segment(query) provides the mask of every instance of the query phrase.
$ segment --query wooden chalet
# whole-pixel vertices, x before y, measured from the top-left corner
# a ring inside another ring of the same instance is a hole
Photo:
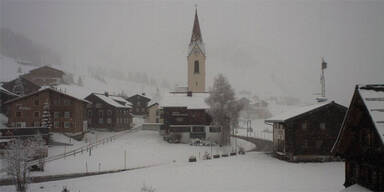
[[[132,114],[137,115],[146,115],[147,113],[147,109],[149,101],[152,100],[147,97],[145,97],[145,94],[139,95],[140,94],[136,94],[126,99],[132,104]]]
[[[278,158],[290,161],[327,161],[335,159],[330,152],[337,136],[346,112],[347,108],[332,101],[333,102],[324,102],[311,105],[292,110],[275,117],[265,120],[266,124],[271,123],[273,126],[273,153]]]
[[[43,120],[49,123],[51,130],[49,131],[58,132],[63,132],[70,136],[82,136],[85,131],[87,131],[87,122],[85,116],[86,110],[86,106],[89,102],[64,93],[63,93],[51,88],[45,88],[38,91],[6,102],[8,121],[8,126],[13,128],[38,127],[42,127]],[[49,114],[44,117],[44,114]]]
[[[85,99],[91,102],[87,107],[87,116],[90,127],[95,128],[100,128],[112,130],[112,131],[125,130],[132,128],[132,116],[130,112],[131,111],[131,107],[130,103],[123,98],[119,96],[110,95],[106,92],[103,94],[97,93],[93,93],[86,97]]]
[[[221,133],[221,128],[211,126],[212,119],[208,113],[209,106],[205,103],[205,99],[210,95],[207,93],[193,93],[189,92],[187,93],[171,93],[165,97],[161,105],[160,114],[163,118],[163,124],[161,127],[160,132],[165,135],[179,135],[181,143],[189,143],[191,139],[200,138],[198,139],[213,141],[219,144]]]
[[[64,82],[64,75],[66,74],[62,71],[48,66],[44,66],[36,69],[31,70],[30,72],[22,76],[24,78],[40,86],[49,86],[56,85],[60,84]]]
[[[21,76],[17,78],[8,82],[6,82],[1,86],[5,89],[15,94],[20,96],[27,95],[31,93],[33,93],[37,91],[41,88],[40,86],[25,78]]]
[[[6,113],[6,108],[4,107],[4,103],[7,101],[18,97],[19,96],[7,90],[0,86],[0,113]]]
[[[347,187],[356,184],[363,186],[373,191],[384,191],[384,84],[379,85],[360,85],[356,86],[350,106],[345,119],[340,130],[338,137],[332,150],[334,154],[342,157],[345,161],[345,179],[344,186]]]

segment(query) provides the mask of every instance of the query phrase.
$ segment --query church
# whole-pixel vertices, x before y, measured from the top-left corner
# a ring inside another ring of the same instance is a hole
[[[206,52],[200,27],[198,15],[196,8],[191,38],[188,46],[187,65],[187,87],[179,87],[165,96],[159,106],[158,118],[162,120],[163,124],[161,125],[160,132],[163,136],[173,137],[173,141],[185,143],[189,143],[191,139],[198,139],[207,140],[218,143],[221,133],[221,129],[219,128],[210,126],[212,121],[211,117],[208,113],[209,106],[205,103],[205,99],[210,95],[206,90]]]

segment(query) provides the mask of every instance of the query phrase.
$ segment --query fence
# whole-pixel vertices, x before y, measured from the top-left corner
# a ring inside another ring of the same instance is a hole
[[[28,162],[28,166],[38,165],[39,163],[43,162],[45,163],[65,158],[71,156],[76,156],[76,154],[83,153],[87,152],[87,153],[91,154],[92,149],[98,146],[99,145],[105,144],[114,140],[126,134],[135,132],[139,130],[140,126],[128,130],[124,131],[123,131],[111,136],[99,139],[86,145],[80,147],[61,154],[58,154],[53,156],[49,156],[45,158],[33,160]],[[0,169],[0,173],[5,171],[4,167],[3,169]]]

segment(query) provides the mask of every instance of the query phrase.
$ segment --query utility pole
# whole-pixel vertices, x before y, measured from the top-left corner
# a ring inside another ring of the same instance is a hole
[[[327,63],[325,61],[323,57],[322,56],[321,71],[321,96],[325,98],[325,78],[324,71],[327,67]]]

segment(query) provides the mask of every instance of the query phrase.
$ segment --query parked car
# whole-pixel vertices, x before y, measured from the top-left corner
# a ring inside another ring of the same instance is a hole
[[[196,162],[197,160],[196,156],[192,155],[193,156],[190,156],[188,161],[191,162]]]
[[[201,139],[195,138],[197,139],[191,139],[190,144],[190,145],[195,146],[202,146],[203,145],[203,141]]]
[[[162,138],[169,143],[180,143],[180,136],[175,134],[171,135],[167,135]]]

